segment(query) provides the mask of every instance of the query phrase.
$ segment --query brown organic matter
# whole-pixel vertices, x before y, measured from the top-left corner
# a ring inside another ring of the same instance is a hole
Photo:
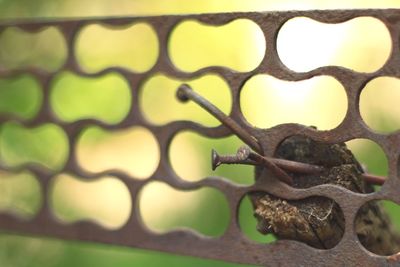
[[[300,241],[316,248],[329,249],[339,243],[344,232],[345,223],[343,214],[339,206],[329,198],[317,196],[299,200],[286,200],[261,192],[253,192],[251,196],[255,216],[258,221],[257,230],[264,234],[273,233],[280,239],[290,239]],[[364,170],[344,143],[338,144],[327,144],[316,142],[309,138],[302,136],[293,136],[283,141],[275,153],[275,157],[299,162],[319,165],[325,167],[324,171],[318,174],[299,174],[289,173],[293,178],[293,188],[307,188],[323,184],[332,184],[341,186],[358,193],[372,193],[374,188],[360,177]],[[369,202],[362,207],[358,213],[355,223],[356,232],[361,243],[370,251],[380,255],[390,255],[400,251],[400,235],[394,230],[389,218],[379,202]],[[256,167],[256,179],[263,179],[262,167]]]

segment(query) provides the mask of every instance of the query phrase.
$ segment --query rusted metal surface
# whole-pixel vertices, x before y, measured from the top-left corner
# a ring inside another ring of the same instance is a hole
[[[400,143],[400,132],[384,134],[374,132],[362,122],[359,110],[359,95],[365,84],[372,79],[381,76],[400,77],[399,35],[400,31],[400,10],[340,10],[336,11],[263,12],[189,15],[175,16],[78,19],[53,21],[1,22],[0,32],[11,25],[29,31],[36,31],[48,26],[55,26],[62,32],[68,46],[68,57],[62,68],[54,72],[48,72],[36,69],[0,70],[0,78],[9,77],[28,72],[40,81],[46,99],[37,117],[25,121],[0,114],[0,124],[13,119],[30,128],[48,122],[59,125],[68,136],[70,151],[67,163],[60,172],[73,174],[88,179],[109,175],[117,177],[128,187],[133,201],[133,210],[127,223],[117,231],[106,230],[91,222],[82,222],[66,225],[57,221],[50,210],[48,200],[48,187],[54,175],[35,165],[23,166],[38,177],[43,191],[44,202],[38,214],[30,221],[23,221],[6,214],[0,214],[0,229],[29,234],[49,236],[66,239],[90,241],[140,248],[241,263],[274,266],[378,266],[399,265],[396,261],[388,261],[386,257],[376,255],[364,249],[358,240],[353,227],[355,216],[360,207],[368,201],[386,199],[400,204],[400,182],[398,178],[398,162]],[[188,121],[177,121],[161,126],[155,126],[148,122],[139,108],[138,88],[144,79],[158,72],[180,78],[193,78],[209,72],[216,73],[226,80],[231,89],[233,104],[230,116],[259,141],[264,156],[271,157],[282,139],[297,134],[303,134],[322,142],[336,143],[358,138],[366,138],[374,141],[382,147],[388,159],[389,170],[388,179],[380,191],[370,194],[358,194],[334,185],[322,185],[306,189],[295,189],[272,178],[267,181],[257,180],[256,184],[249,186],[237,185],[215,177],[209,177],[197,182],[184,181],[174,173],[168,159],[168,146],[174,135],[183,130],[190,130],[212,138],[230,136],[230,130],[224,126],[210,128]],[[374,73],[361,73],[340,67],[328,66],[303,73],[292,72],[282,64],[276,52],[276,37],[281,26],[288,20],[299,16],[305,16],[324,23],[337,23],[361,16],[370,16],[381,20],[386,26],[391,36],[392,53],[383,67]],[[286,124],[267,129],[252,128],[245,120],[239,106],[239,93],[245,81],[250,77],[264,72],[283,80],[298,81],[320,75],[331,75],[343,84],[348,98],[348,111],[342,123],[334,129],[327,131],[320,131],[297,124]],[[333,199],[341,208],[345,217],[345,232],[340,243],[330,250],[318,250],[296,241],[279,241],[272,244],[258,244],[246,238],[240,229],[238,221],[238,204],[249,191],[264,191],[284,199],[300,199],[312,196],[323,196]],[[189,19],[195,19],[209,24],[220,25],[239,18],[250,19],[259,25],[264,34],[267,47],[264,59],[256,69],[250,72],[238,72],[222,67],[208,67],[192,73],[183,72],[174,67],[168,56],[167,47],[169,34],[179,22]],[[228,228],[222,236],[214,238],[206,238],[184,230],[158,234],[149,231],[142,223],[136,202],[140,190],[148,183],[155,180],[162,181],[179,190],[191,190],[206,186],[212,187],[222,192],[229,202],[231,220]],[[124,76],[130,83],[133,102],[128,116],[118,125],[109,125],[97,120],[87,119],[71,123],[62,122],[53,115],[48,99],[50,81],[58,72],[68,70],[85,77],[97,77],[110,72],[117,72]],[[160,147],[161,160],[155,173],[148,180],[139,180],[121,172],[110,171],[90,175],[78,166],[74,145],[80,132],[86,127],[94,124],[106,129],[122,129],[133,126],[141,126],[150,130],[156,137]],[[106,25],[126,25],[134,22],[145,22],[152,26],[157,34],[159,42],[159,56],[153,68],[145,73],[134,73],[122,68],[109,68],[93,74],[84,72],[77,62],[74,47],[77,34],[84,26],[95,23]]]

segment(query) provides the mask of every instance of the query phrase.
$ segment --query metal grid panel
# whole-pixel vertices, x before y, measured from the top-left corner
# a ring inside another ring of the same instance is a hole
[[[36,165],[22,166],[38,176],[43,192],[44,202],[38,214],[30,221],[22,221],[6,214],[0,214],[0,229],[36,235],[44,235],[67,239],[100,242],[242,263],[276,266],[322,266],[386,266],[391,263],[385,257],[376,255],[365,250],[357,239],[353,225],[355,215],[361,206],[371,200],[388,199],[400,205],[400,182],[398,178],[398,159],[400,143],[400,132],[389,134],[381,134],[371,131],[362,121],[359,110],[359,96],[364,85],[372,79],[381,76],[400,77],[399,35],[400,31],[400,10],[339,10],[333,11],[256,12],[170,16],[78,19],[53,21],[4,22],[0,24],[0,32],[11,25],[32,32],[48,26],[56,26],[65,38],[68,48],[67,60],[60,70],[51,72],[35,69],[0,70],[0,78],[9,77],[28,72],[40,81],[44,96],[43,105],[35,119],[25,121],[0,114],[0,124],[15,119],[28,128],[50,122],[60,126],[68,136],[70,152],[67,163],[60,172],[73,174],[88,179],[109,175],[119,178],[129,189],[133,202],[133,210],[127,223],[117,231],[106,230],[93,223],[81,222],[65,225],[56,221],[49,208],[47,191],[53,175]],[[230,86],[233,102],[231,116],[260,141],[266,156],[272,156],[275,149],[282,140],[289,136],[302,133],[318,141],[336,143],[358,138],[366,138],[374,141],[382,147],[388,159],[389,169],[389,178],[380,191],[366,195],[357,194],[334,185],[322,185],[308,189],[294,189],[282,183],[267,183],[259,180],[253,186],[241,186],[213,177],[209,177],[198,182],[186,182],[175,175],[168,160],[168,146],[174,135],[183,130],[190,130],[211,138],[228,136],[231,132],[223,126],[210,128],[188,121],[175,121],[162,126],[154,126],[146,120],[139,108],[138,89],[145,78],[158,72],[184,79],[198,77],[206,73],[216,73],[225,79]],[[276,48],[276,38],[279,30],[286,21],[297,16],[305,16],[324,23],[340,23],[356,17],[369,16],[379,19],[385,24],[391,36],[392,52],[384,66],[374,73],[361,73],[335,66],[322,67],[305,73],[296,73],[286,68],[279,59]],[[267,73],[282,80],[297,81],[320,75],[330,75],[342,83],[346,91],[348,99],[348,111],[342,123],[334,129],[327,131],[316,131],[298,124],[286,124],[267,129],[252,128],[245,120],[239,107],[239,94],[244,82],[252,76],[261,73]],[[314,195],[330,197],[339,204],[345,216],[346,228],[342,241],[335,247],[329,250],[318,250],[294,241],[279,241],[272,244],[258,244],[247,239],[241,231],[238,222],[238,204],[249,191],[261,190],[286,199],[300,199]],[[265,56],[261,64],[251,72],[238,72],[222,67],[208,67],[192,73],[183,72],[174,67],[168,56],[167,47],[169,34],[177,24],[188,19],[195,19],[208,24],[219,25],[244,17],[253,21],[263,30],[267,47]],[[139,192],[148,182],[157,180],[164,182],[179,190],[191,190],[206,186],[222,191],[229,203],[231,219],[228,229],[220,238],[205,238],[185,229],[164,234],[156,234],[146,229],[141,221],[136,200]],[[112,72],[118,72],[129,82],[133,101],[128,116],[118,125],[109,125],[97,120],[87,119],[71,123],[62,122],[54,116],[49,103],[49,83],[56,74],[67,69],[83,77],[97,77]],[[120,172],[108,171],[92,175],[79,168],[75,152],[77,136],[89,125],[98,125],[105,129],[123,129],[133,126],[143,126],[155,135],[159,144],[161,159],[157,169],[149,179],[139,180]],[[136,22],[145,22],[153,27],[159,39],[159,56],[153,68],[145,73],[135,73],[122,68],[108,68],[93,74],[84,72],[77,63],[74,45],[78,31],[87,25],[95,23],[106,25],[127,25]],[[3,170],[11,170],[3,165]]]

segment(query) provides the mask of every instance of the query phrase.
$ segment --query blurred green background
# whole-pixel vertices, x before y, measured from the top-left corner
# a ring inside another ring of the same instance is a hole
[[[50,193],[51,207],[56,217],[66,223],[88,218],[109,229],[119,228],[124,224],[132,209],[129,195],[123,184],[113,177],[104,177],[94,182],[82,182],[69,175],[57,172],[62,168],[69,153],[67,139],[62,129],[50,123],[30,130],[13,121],[0,125],[0,161],[7,166],[17,166],[27,163],[40,164],[54,173],[54,183]],[[323,65],[340,65],[360,71],[371,72],[380,68],[388,57],[391,47],[388,33],[383,24],[373,18],[359,18],[337,25],[325,25],[303,18],[297,18],[285,24],[278,37],[278,53],[284,63],[295,71],[306,71]],[[362,8],[400,7],[397,0],[367,1],[347,0],[331,2],[312,0],[291,1],[237,0],[202,1],[160,0],[68,0],[60,1],[0,0],[0,19],[42,18],[164,14],[264,10]],[[333,78],[324,76],[297,82],[286,82],[262,73],[253,77],[244,86],[241,101],[242,110],[247,120],[257,127],[270,127],[281,123],[294,122],[316,126],[320,129],[331,129],[338,125],[345,115],[347,104],[343,86]],[[134,249],[0,233],[0,266],[206,266],[240,266],[235,264]],[[183,22],[173,31],[168,48],[173,63],[179,68],[189,72],[211,65],[221,65],[240,71],[253,70],[263,58],[265,50],[262,33],[256,24],[247,20],[238,20],[221,27],[210,27],[194,21]],[[180,227],[188,227],[208,236],[220,236],[226,228],[230,217],[226,201],[221,193],[208,187],[192,192],[178,192],[162,182],[151,182],[141,194],[139,205],[144,222],[152,231],[163,232]],[[50,104],[59,120],[71,122],[84,118],[95,118],[114,125],[124,119],[128,112],[132,101],[127,80],[117,73],[110,73],[98,78],[83,78],[69,72],[60,72],[53,79],[51,85]],[[81,31],[75,45],[79,64],[86,71],[91,73],[116,65],[138,72],[145,72],[152,67],[158,55],[157,38],[149,25],[140,23],[124,27],[108,28],[101,25],[90,25]],[[116,167],[140,179],[147,179],[158,165],[159,153],[155,137],[145,128],[135,127],[114,132],[108,132],[93,125],[84,131],[76,144],[79,163],[87,171],[96,172]],[[209,74],[187,81],[180,81],[161,72],[148,78],[141,86],[140,104],[143,112],[152,123],[161,125],[174,120],[187,119],[209,126],[219,125],[217,121],[194,104],[182,105],[175,100],[174,93],[179,84],[186,82],[225,112],[229,112],[231,105],[228,85],[220,76]],[[214,148],[221,153],[233,153],[242,143],[235,137],[212,140],[190,132],[181,132],[172,140],[170,151],[170,161],[176,173],[185,180],[196,181],[208,175],[224,176],[234,182],[247,185],[254,182],[252,168],[244,166],[222,166],[215,173],[210,170],[210,150]],[[66,52],[64,39],[56,29],[49,28],[35,34],[28,34],[11,26],[0,35],[0,68],[13,69],[32,65],[47,70],[57,70],[65,60]],[[398,78],[382,77],[368,83],[361,96],[360,111],[366,123],[375,130],[388,133],[400,129],[399,107],[396,102],[400,94]],[[41,204],[41,189],[35,177],[27,171],[18,173],[0,172],[0,210],[28,219],[36,213]],[[34,78],[28,75],[0,79],[0,113],[10,114],[27,120],[34,117],[42,104],[43,97],[40,86]],[[367,166],[370,172],[387,176],[387,159],[378,145],[368,140],[352,140],[347,143],[358,159]],[[244,233],[255,242],[272,242],[273,236],[262,236],[256,232],[250,201],[246,198],[241,202],[239,222]],[[400,217],[397,205],[385,201],[388,212],[400,228]],[[299,38],[299,34],[305,34],[308,38]]]

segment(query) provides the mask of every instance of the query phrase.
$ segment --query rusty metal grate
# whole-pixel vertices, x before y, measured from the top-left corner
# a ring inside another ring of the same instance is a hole
[[[45,96],[43,105],[35,119],[27,121],[0,114],[0,124],[15,119],[29,128],[48,122],[58,125],[64,130],[68,137],[70,151],[67,163],[61,171],[89,179],[107,175],[118,177],[128,188],[134,203],[134,208],[127,223],[117,231],[106,230],[91,222],[81,222],[70,225],[64,225],[55,220],[50,210],[46,193],[53,176],[40,167],[32,165],[24,166],[38,177],[43,191],[44,202],[38,214],[29,221],[23,221],[6,214],[0,214],[0,228],[21,233],[50,236],[67,239],[100,242],[242,263],[276,266],[323,266],[387,266],[388,262],[386,257],[376,255],[364,249],[356,237],[353,224],[358,209],[368,201],[386,199],[400,204],[400,183],[398,179],[398,160],[400,144],[400,132],[392,134],[381,134],[371,131],[362,121],[359,110],[359,96],[364,85],[372,79],[381,76],[400,77],[399,35],[400,31],[400,10],[339,10],[333,11],[264,12],[213,14],[147,17],[105,18],[53,21],[4,22],[0,24],[0,32],[11,26],[28,31],[34,31],[49,26],[55,26],[63,34],[68,46],[67,60],[61,69],[51,72],[35,69],[0,70],[0,78],[9,77],[28,72],[39,80]],[[216,178],[210,177],[198,182],[181,181],[173,172],[168,159],[168,147],[173,136],[183,130],[190,130],[211,138],[228,136],[231,132],[223,126],[208,128],[189,121],[176,121],[163,126],[154,126],[146,120],[139,108],[139,86],[144,79],[157,72],[162,72],[178,78],[193,78],[205,73],[213,72],[224,78],[230,86],[233,104],[230,115],[260,141],[266,156],[271,156],[280,142],[288,136],[301,133],[318,141],[336,143],[358,138],[365,138],[375,141],[383,148],[389,163],[389,178],[378,193],[360,195],[333,185],[323,185],[304,190],[290,188],[282,183],[264,183],[260,181],[251,186],[241,186]],[[324,23],[340,23],[356,17],[367,16],[377,18],[385,24],[391,36],[392,52],[384,66],[376,72],[368,74],[332,66],[325,67],[304,73],[296,73],[283,66],[277,54],[276,39],[279,30],[286,21],[297,16],[305,16]],[[267,129],[252,128],[245,120],[239,107],[239,94],[244,83],[249,77],[260,73],[267,73],[280,79],[292,81],[303,80],[319,75],[330,75],[342,83],[345,88],[348,99],[348,111],[343,121],[337,128],[327,131],[316,131],[301,125],[287,124]],[[343,211],[346,223],[345,233],[340,243],[330,250],[318,250],[294,241],[279,241],[272,244],[257,244],[247,239],[240,230],[238,222],[238,204],[249,191],[261,190],[286,199],[299,199],[316,195],[329,197],[337,202]],[[250,19],[260,26],[265,36],[268,49],[261,64],[251,72],[236,72],[222,67],[208,67],[192,73],[186,73],[176,69],[170,61],[167,48],[169,34],[182,20],[195,19],[208,24],[220,25],[239,18]],[[141,221],[136,202],[139,191],[148,183],[155,180],[162,181],[179,190],[192,190],[204,186],[212,187],[222,192],[228,200],[231,214],[230,226],[221,237],[206,238],[184,230],[175,231],[164,234],[156,234],[147,230]],[[133,101],[129,114],[121,123],[111,126],[96,120],[86,119],[71,123],[62,122],[54,116],[48,102],[49,82],[58,72],[68,70],[85,77],[96,77],[111,71],[119,72],[130,84]],[[138,180],[121,172],[111,171],[90,175],[78,166],[74,145],[78,135],[86,127],[94,124],[106,129],[122,129],[133,126],[143,126],[155,135],[160,147],[161,160],[155,173],[148,180]],[[77,34],[84,26],[94,23],[101,23],[105,25],[127,25],[135,22],[145,22],[153,27],[159,40],[159,56],[153,68],[142,74],[131,72],[121,68],[110,68],[94,74],[85,73],[77,63],[74,45]],[[1,166],[3,170],[16,170]]]

